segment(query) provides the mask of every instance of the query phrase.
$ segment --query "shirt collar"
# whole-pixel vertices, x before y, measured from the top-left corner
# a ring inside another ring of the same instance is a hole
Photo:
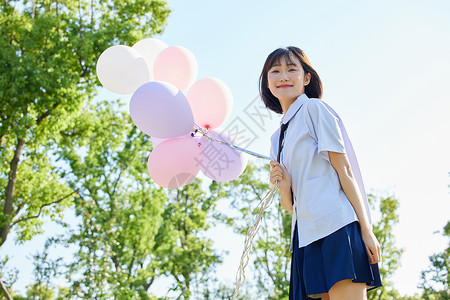
[[[292,118],[303,105],[305,102],[309,100],[309,99],[306,94],[302,94],[291,104],[288,110],[281,120],[280,124],[285,124],[291,120]]]

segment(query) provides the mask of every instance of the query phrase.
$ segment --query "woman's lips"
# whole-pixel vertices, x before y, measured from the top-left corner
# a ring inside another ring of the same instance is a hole
[[[281,85],[277,86],[277,88],[288,88],[293,86],[291,85]]]

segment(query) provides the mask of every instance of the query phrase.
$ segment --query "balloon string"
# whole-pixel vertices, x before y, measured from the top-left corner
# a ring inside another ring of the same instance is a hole
[[[255,221],[251,228],[248,230],[247,235],[245,239],[244,245],[244,249],[242,254],[240,264],[236,276],[236,285],[232,299],[235,300],[239,294],[239,290],[241,286],[245,279],[245,268],[248,264],[251,251],[252,247],[253,240],[259,230],[261,221],[264,213],[266,209],[270,206],[273,201],[274,196],[278,189],[278,180],[272,188],[264,197],[258,205],[256,209],[256,214]]]
[[[194,125],[199,128],[195,131],[201,131],[203,136],[204,136],[210,140],[214,141],[227,146],[230,148],[246,153],[255,157],[264,159],[269,160],[273,160],[273,159],[267,156],[251,151],[223,141],[213,138],[210,136],[208,134],[210,130],[205,130],[196,124]]]
[[[239,291],[241,286],[245,280],[245,269],[249,262],[252,245],[254,238],[259,230],[263,215],[266,209],[272,204],[274,196],[278,189],[279,184],[278,181],[273,186],[270,191],[266,194],[258,205],[255,211],[257,214],[254,223],[250,228],[247,233],[244,243],[244,247],[239,266],[236,276],[236,286],[233,295],[232,299],[235,300],[239,294]],[[262,159],[273,160],[270,157],[253,152],[248,150],[226,142],[213,138],[208,135],[210,129],[204,129],[195,123],[195,125],[197,128],[192,135],[193,136],[200,131],[202,135],[211,140],[227,146],[231,148],[248,154]]]

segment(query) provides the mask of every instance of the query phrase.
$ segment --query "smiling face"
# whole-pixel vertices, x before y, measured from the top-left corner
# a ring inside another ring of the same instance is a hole
[[[271,92],[279,101],[285,114],[291,104],[301,95],[305,92],[305,86],[309,84],[311,76],[309,73],[305,75],[304,71],[300,62],[296,57],[289,57],[289,59],[282,57],[277,63],[273,64],[269,70],[267,75],[268,87]]]

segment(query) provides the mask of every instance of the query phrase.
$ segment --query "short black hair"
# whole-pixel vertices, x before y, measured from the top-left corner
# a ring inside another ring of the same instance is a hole
[[[305,75],[309,73],[311,77],[309,84],[305,88],[305,94],[310,98],[321,98],[323,91],[321,79],[311,64],[305,53],[298,47],[291,46],[284,48],[279,48],[268,55],[259,79],[259,89],[261,97],[267,108],[279,114],[283,113],[281,105],[278,99],[271,92],[268,86],[268,72],[275,64],[279,64],[281,59],[284,58],[288,64],[293,63],[293,59],[296,58],[300,61],[302,67]]]

